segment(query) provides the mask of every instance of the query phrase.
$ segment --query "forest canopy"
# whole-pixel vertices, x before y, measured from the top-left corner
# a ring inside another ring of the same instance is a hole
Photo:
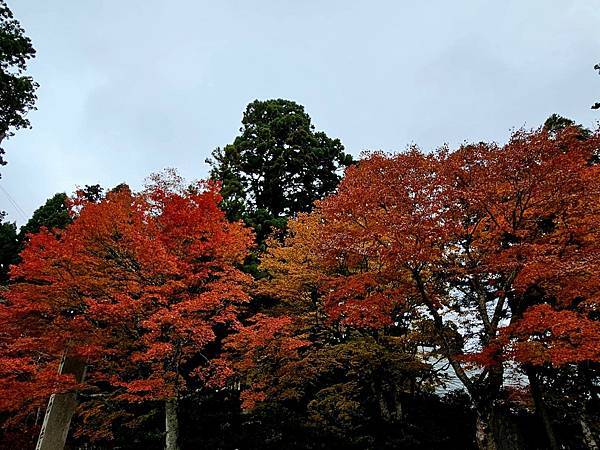
[[[523,427],[536,426],[536,440],[550,447],[588,445],[595,440],[600,327],[598,323],[600,232],[600,166],[595,162],[600,144],[600,130],[587,130],[554,116],[541,129],[516,131],[506,145],[480,143],[426,153],[415,147],[396,154],[370,153],[348,168],[336,189],[290,216],[286,229],[268,235],[259,254],[257,279],[244,263],[257,246],[251,225],[229,218],[219,180],[186,184],[174,170],[152,176],[140,193],[122,185],[105,193],[98,186],[50,199],[22,230],[1,307],[0,381],[7,442],[33,442],[46,401],[52,393],[77,399],[72,441],[108,447],[129,441],[128,427],[136,429],[134,444],[155,443],[162,432],[167,448],[185,448],[207,442],[225,449],[236,444],[236,435],[251,447],[267,441],[299,448],[311,448],[320,439],[343,448],[430,448],[446,444],[482,448],[537,448]],[[202,438],[179,423],[205,424],[208,405],[212,418],[239,431],[235,436]],[[428,434],[427,407],[439,414],[457,414],[462,434],[448,424],[439,435]],[[155,417],[166,414],[166,428],[161,429]]]

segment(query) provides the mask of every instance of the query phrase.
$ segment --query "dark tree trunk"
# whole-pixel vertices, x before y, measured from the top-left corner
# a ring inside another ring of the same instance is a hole
[[[526,369],[526,373],[529,381],[531,393],[537,413],[542,421],[548,442],[549,448],[552,450],[559,450],[559,448],[552,424],[550,416],[543,397],[542,388],[539,381],[537,371],[534,367],[528,366]]]
[[[498,450],[499,448],[496,443],[493,422],[493,416],[491,411],[485,410],[483,411],[478,411],[476,418],[476,428],[475,437],[478,449],[481,450]]]
[[[499,408],[487,406],[482,406],[477,410],[476,425],[476,443],[479,450],[520,450],[524,448],[523,442],[516,426],[508,415],[504,411]]]
[[[386,388],[379,388],[375,393],[378,398],[379,410],[382,418],[385,422],[392,423],[397,423],[402,422],[403,416],[403,412],[400,389],[394,386],[386,386]]]
[[[582,430],[583,439],[585,443],[589,450],[598,450],[598,445],[595,437],[586,417],[585,412],[580,415],[580,423]]]

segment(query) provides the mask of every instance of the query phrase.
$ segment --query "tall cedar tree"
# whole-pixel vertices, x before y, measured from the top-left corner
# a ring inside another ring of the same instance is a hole
[[[48,230],[59,229],[64,229],[71,221],[67,205],[68,197],[65,193],[57,193],[46,201],[43,205],[36,209],[26,224],[22,226],[19,232],[19,240],[24,244],[28,235],[38,233],[43,226]]]
[[[262,101],[256,100],[248,105],[242,119],[241,135],[235,138],[233,143],[213,151],[212,158],[206,161],[212,166],[211,178],[222,183],[223,206],[231,220],[243,219],[254,228],[260,244],[273,228],[280,229],[285,225],[286,219],[298,212],[311,210],[313,202],[333,192],[339,183],[341,170],[352,163],[352,157],[344,152],[344,148],[339,139],[331,139],[323,132],[316,132],[309,116],[301,105],[289,100],[278,99]]]
[[[229,223],[219,208],[221,197],[213,183],[197,183],[183,190],[177,177],[157,177],[143,194],[133,194],[125,188],[110,192],[98,203],[89,202],[82,193],[70,204],[74,222],[61,232],[51,233],[44,229],[32,236],[21,254],[22,262],[13,269],[13,283],[0,310],[2,367],[11,368],[1,375],[2,409],[25,412],[38,405],[52,391],[75,388],[65,380],[59,380],[55,374],[58,359],[65,349],[72,355],[87,360],[88,370],[84,386],[78,386],[82,397],[92,399],[84,408],[84,423],[94,423],[94,416],[103,415],[104,426],[83,430],[96,439],[111,440],[111,420],[125,420],[109,406],[119,402],[163,401],[166,405],[167,423],[172,431],[177,429],[177,400],[195,388],[209,382],[218,383],[220,374],[210,363],[207,350],[226,330],[237,326],[238,308],[249,298],[245,291],[251,280],[237,268],[244,258],[253,240],[251,233],[239,223]],[[167,448],[176,448],[177,436],[167,434]]]
[[[328,316],[343,324],[385,328],[396,322],[398,307],[409,310],[414,327],[430,331],[428,343],[436,353],[446,358],[469,394],[477,414],[476,440],[480,449],[518,448],[521,444],[501,409],[504,365],[483,360],[482,349],[530,364],[561,364],[598,361],[598,326],[589,318],[598,305],[598,206],[600,198],[598,166],[589,163],[600,145],[599,132],[582,140],[580,128],[568,127],[560,131],[517,132],[503,148],[492,144],[465,145],[456,151],[426,155],[415,149],[393,156],[374,154],[348,170],[336,194],[322,201],[310,216],[300,216],[291,230],[313,228],[303,239],[290,238],[270,251],[279,266],[272,274],[285,292],[313,287]],[[315,269],[325,267],[335,276],[315,278]],[[304,253],[308,245],[311,249],[305,259],[291,259],[285,254]],[[474,361],[484,364],[479,371],[470,370]],[[544,296],[531,295],[536,289],[544,292]],[[505,344],[500,337],[509,335]]]
[[[36,98],[35,92],[38,86],[30,76],[25,75],[28,61],[35,56],[35,51],[29,38],[24,35],[24,31],[4,1],[0,0],[0,144],[6,138],[11,136],[15,130],[31,126],[25,115],[33,109]],[[0,165],[7,164],[3,158],[4,150],[0,148]]]

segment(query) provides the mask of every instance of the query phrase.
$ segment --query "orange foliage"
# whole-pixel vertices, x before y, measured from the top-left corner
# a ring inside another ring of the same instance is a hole
[[[453,152],[444,149],[434,154],[424,154],[416,149],[390,156],[376,152],[347,170],[336,194],[318,203],[314,212],[290,222],[290,234],[283,244],[273,240],[262,265],[272,278],[264,284],[265,292],[280,298],[306,302],[309,298],[322,304],[329,320],[345,327],[377,330],[393,326],[400,314],[413,316],[413,326],[430,322],[430,341],[449,361],[465,386],[475,397],[486,390],[497,393],[502,381],[501,366],[486,371],[479,377],[470,377],[463,366],[464,361],[483,359],[482,348],[495,358],[513,358],[520,362],[561,364],[597,359],[597,328],[587,316],[598,310],[600,253],[600,167],[589,163],[600,145],[600,134],[596,132],[584,139],[575,127],[556,132],[543,130],[516,132],[504,147],[491,144],[466,145]],[[511,324],[501,335],[511,336],[506,342],[498,338],[500,329]]]
[[[201,182],[183,190],[176,178],[157,177],[142,194],[133,194],[127,189],[111,192],[100,203],[88,203],[77,197],[73,203],[74,223],[57,235],[44,230],[33,236],[21,255],[23,261],[11,271],[13,283],[0,310],[1,333],[0,342],[0,397],[13,400],[0,404],[0,410],[14,409],[27,402],[42,403],[51,391],[57,391],[56,370],[58,360],[64,349],[88,360],[88,375],[83,388],[106,394],[115,399],[134,401],[169,398],[183,394],[196,375],[208,370],[204,349],[217,338],[216,330],[237,328],[239,307],[249,300],[248,291],[252,279],[238,269],[253,241],[250,231],[239,223],[228,223],[218,205],[221,199],[216,185]]]

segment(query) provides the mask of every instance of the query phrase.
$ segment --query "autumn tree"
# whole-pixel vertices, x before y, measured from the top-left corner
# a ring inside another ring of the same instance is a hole
[[[317,204],[317,231],[310,236],[318,241],[306,266],[335,268],[337,275],[323,283],[319,294],[328,316],[350,323],[361,323],[382,329],[396,323],[398,307],[407,312],[411,329],[429,330],[428,344],[432,356],[438,354],[447,360],[470,396],[477,413],[476,441],[481,449],[514,448],[519,446],[519,438],[501,408],[505,374],[503,364],[487,364],[475,371],[471,363],[483,349],[495,344],[500,328],[508,323],[518,321],[527,309],[535,306],[535,297],[530,294],[538,285],[539,270],[543,270],[543,278],[549,281],[558,273],[566,276],[551,286],[566,292],[577,287],[580,293],[595,292],[593,246],[586,251],[587,259],[567,262],[562,256],[572,240],[593,242],[595,218],[591,211],[597,203],[595,190],[596,168],[588,161],[599,145],[598,132],[583,140],[577,128],[568,127],[557,133],[542,130],[516,133],[504,147],[491,144],[466,145],[454,152],[447,151],[426,155],[415,149],[393,156],[375,154],[349,169],[336,194]],[[295,263],[291,258],[280,258],[282,282]],[[288,252],[293,253],[305,243],[290,242]],[[573,301],[575,291],[569,291],[568,300]],[[585,338],[592,343],[595,335],[591,333]],[[593,304],[594,295],[584,295]],[[568,274],[577,274],[570,283]],[[588,351],[586,358],[596,357]],[[577,344],[583,350],[586,344]]]
[[[35,210],[31,218],[19,229],[17,227],[15,223],[6,222],[2,221],[0,235],[0,284],[5,284],[8,280],[9,266],[18,262],[18,254],[23,248],[27,240],[27,235],[37,233],[43,227],[49,230],[58,229],[63,229],[72,221],[67,208],[68,196],[64,193],[57,193],[50,198],[41,206]],[[93,202],[100,201],[103,197],[103,189],[98,185],[87,185],[81,189],[79,195],[88,201]],[[5,214],[0,212],[0,221],[4,218]]]
[[[63,229],[71,222],[66,205],[67,197],[65,193],[59,193],[47,200],[45,204],[38,208],[28,222],[17,233],[17,227],[15,223],[4,222],[2,225],[2,233],[0,237],[1,245],[1,258],[2,269],[0,275],[2,284],[8,284],[11,267],[19,262],[19,254],[26,244],[30,233],[36,233],[43,227],[51,230],[56,229]],[[40,423],[39,416],[39,408],[36,417],[33,421],[28,420],[20,422],[21,431],[20,435],[23,436],[23,432],[27,432],[26,428],[32,426],[34,429]],[[22,418],[18,415],[5,424],[9,426]],[[24,374],[18,370],[15,373],[17,378],[24,379]],[[49,372],[50,379],[56,378],[56,370]],[[34,370],[36,366],[29,366],[29,370]],[[33,386],[29,392],[33,392],[37,389]],[[13,433],[14,438],[19,434]],[[38,391],[43,393],[43,388]],[[0,292],[0,298],[4,296]]]
[[[511,323],[490,346],[488,353],[497,352],[500,359],[518,362],[528,376],[536,408],[543,421],[551,447],[559,448],[554,429],[556,423],[575,422],[588,443],[594,439],[590,430],[588,413],[597,401],[594,386],[600,354],[597,349],[600,330],[596,324],[599,287],[597,281],[598,229],[600,189],[596,157],[599,148],[598,133],[582,135],[579,127],[567,127],[560,131],[536,136],[522,136],[514,142],[514,147],[527,147],[530,154],[525,158],[526,149],[521,150],[522,157],[528,163],[524,170],[515,173],[512,182],[519,188],[514,196],[524,203],[514,214],[512,229],[504,235],[504,255],[509,255],[516,274],[510,303]],[[544,397],[553,397],[554,411],[548,409]],[[570,409],[575,412],[568,421],[564,414]],[[509,179],[508,168],[503,176]]]
[[[30,39],[26,36],[25,32],[3,0],[0,3],[0,143],[19,129],[29,127],[30,123],[25,114],[33,109],[36,98],[35,92],[38,86],[31,77],[25,74],[28,61],[36,55]],[[0,165],[6,164],[3,158],[4,150],[0,149]]]
[[[339,181],[342,169],[352,162],[352,157],[344,152],[344,148],[339,139],[331,139],[323,132],[316,131],[311,119],[302,106],[290,100],[277,99],[262,101],[256,100],[248,105],[242,119],[241,133],[231,144],[213,151],[211,159],[207,160],[212,166],[211,178],[222,182],[223,205],[230,219],[238,220],[242,218],[256,230],[260,243],[273,228],[282,228],[287,218],[298,212],[311,210],[314,201],[334,191]]]
[[[3,358],[10,358],[16,355],[38,365],[53,366],[63,351],[87,361],[88,372],[85,384],[79,387],[83,399],[90,399],[84,410],[84,419],[105,413],[107,405],[116,402],[163,401],[165,408],[167,449],[177,448],[177,402],[196,384],[218,381],[219,372],[212,369],[205,352],[224,330],[236,326],[238,306],[248,300],[246,287],[250,280],[236,267],[244,258],[252,240],[250,232],[239,223],[229,223],[219,208],[220,196],[214,185],[200,182],[184,189],[177,177],[157,177],[142,194],[134,194],[126,188],[111,192],[98,203],[89,202],[82,194],[71,202],[71,213],[76,218],[65,231],[56,235],[45,230],[33,235],[21,255],[23,261],[13,270],[14,283],[8,295],[8,304],[2,308],[2,323],[10,323],[3,341]],[[110,439],[110,427],[90,431],[98,438]],[[26,381],[35,385],[38,375],[34,371]],[[26,341],[28,351],[21,344]]]
[[[403,426],[406,418],[404,408],[406,399],[434,386],[438,380],[433,367],[418,356],[418,347],[422,340],[421,331],[407,329],[409,314],[405,304],[396,301],[376,285],[384,280],[368,272],[364,266],[352,271],[351,276],[346,265],[323,261],[322,216],[314,214],[299,214],[298,219],[290,222],[287,237],[283,244],[274,236],[267,241],[267,251],[262,256],[260,269],[269,275],[260,282],[255,294],[272,299],[276,302],[267,310],[252,317],[247,325],[227,340],[228,360],[235,370],[235,378],[241,382],[243,406],[247,410],[296,411],[307,429],[317,428],[345,442],[349,441],[362,448],[380,448],[392,436],[409,441],[409,427]],[[376,425],[394,431],[380,435],[368,431]],[[352,285],[339,291],[334,290],[350,278]],[[351,302],[353,294],[361,298]]]

